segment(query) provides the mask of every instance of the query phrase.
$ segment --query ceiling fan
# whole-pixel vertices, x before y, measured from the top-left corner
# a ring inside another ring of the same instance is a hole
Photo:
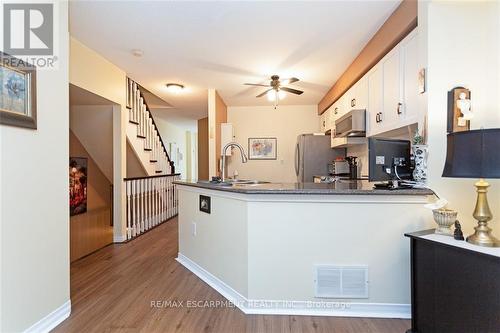
[[[302,95],[303,91],[283,86],[283,85],[287,84],[291,84],[300,80],[294,77],[288,79],[280,80],[280,77],[277,75],[272,75],[270,83],[268,84],[244,83],[244,85],[256,86],[263,87],[268,87],[270,88],[256,96],[258,98],[267,95],[269,100],[275,102],[275,106],[277,106],[279,100],[284,98],[286,96],[285,93],[286,92],[298,95]]]

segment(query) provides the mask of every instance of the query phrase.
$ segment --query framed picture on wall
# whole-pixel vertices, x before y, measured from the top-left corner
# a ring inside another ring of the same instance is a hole
[[[36,67],[0,51],[0,124],[35,129],[37,128],[36,107]]]
[[[277,160],[277,138],[248,138],[248,145],[249,159],[254,160]]]
[[[88,162],[87,158],[79,157],[70,157],[69,164],[69,190],[70,212],[70,216],[81,214],[87,212],[87,174],[88,170],[87,168]]]

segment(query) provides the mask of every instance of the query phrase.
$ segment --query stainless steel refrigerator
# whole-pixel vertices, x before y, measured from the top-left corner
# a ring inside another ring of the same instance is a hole
[[[295,170],[298,183],[313,182],[313,175],[321,176],[328,175],[328,164],[338,157],[345,157],[345,149],[334,149],[330,148],[330,135],[325,135],[303,134],[298,136],[295,151]]]

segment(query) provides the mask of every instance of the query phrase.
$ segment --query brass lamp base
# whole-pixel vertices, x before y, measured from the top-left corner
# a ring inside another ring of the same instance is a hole
[[[484,179],[480,179],[475,185],[477,189],[477,199],[473,217],[478,221],[478,225],[474,228],[476,233],[467,237],[466,241],[472,244],[480,246],[489,247],[500,247],[500,241],[491,234],[491,228],[487,227],[488,221],[492,220],[492,215],[488,204],[487,197],[487,190],[490,185]]]

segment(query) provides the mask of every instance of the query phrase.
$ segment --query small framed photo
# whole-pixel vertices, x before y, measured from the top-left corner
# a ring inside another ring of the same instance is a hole
[[[0,124],[35,129],[37,128],[36,109],[36,67],[14,57],[0,51]]]
[[[199,210],[208,214],[211,214],[211,197],[203,195],[200,195],[199,198]]]
[[[248,145],[249,159],[254,160],[277,160],[277,138],[248,138]]]
[[[69,164],[69,190],[70,212],[70,216],[81,214],[87,212],[87,196],[88,162],[87,158],[83,157],[70,157]]]

